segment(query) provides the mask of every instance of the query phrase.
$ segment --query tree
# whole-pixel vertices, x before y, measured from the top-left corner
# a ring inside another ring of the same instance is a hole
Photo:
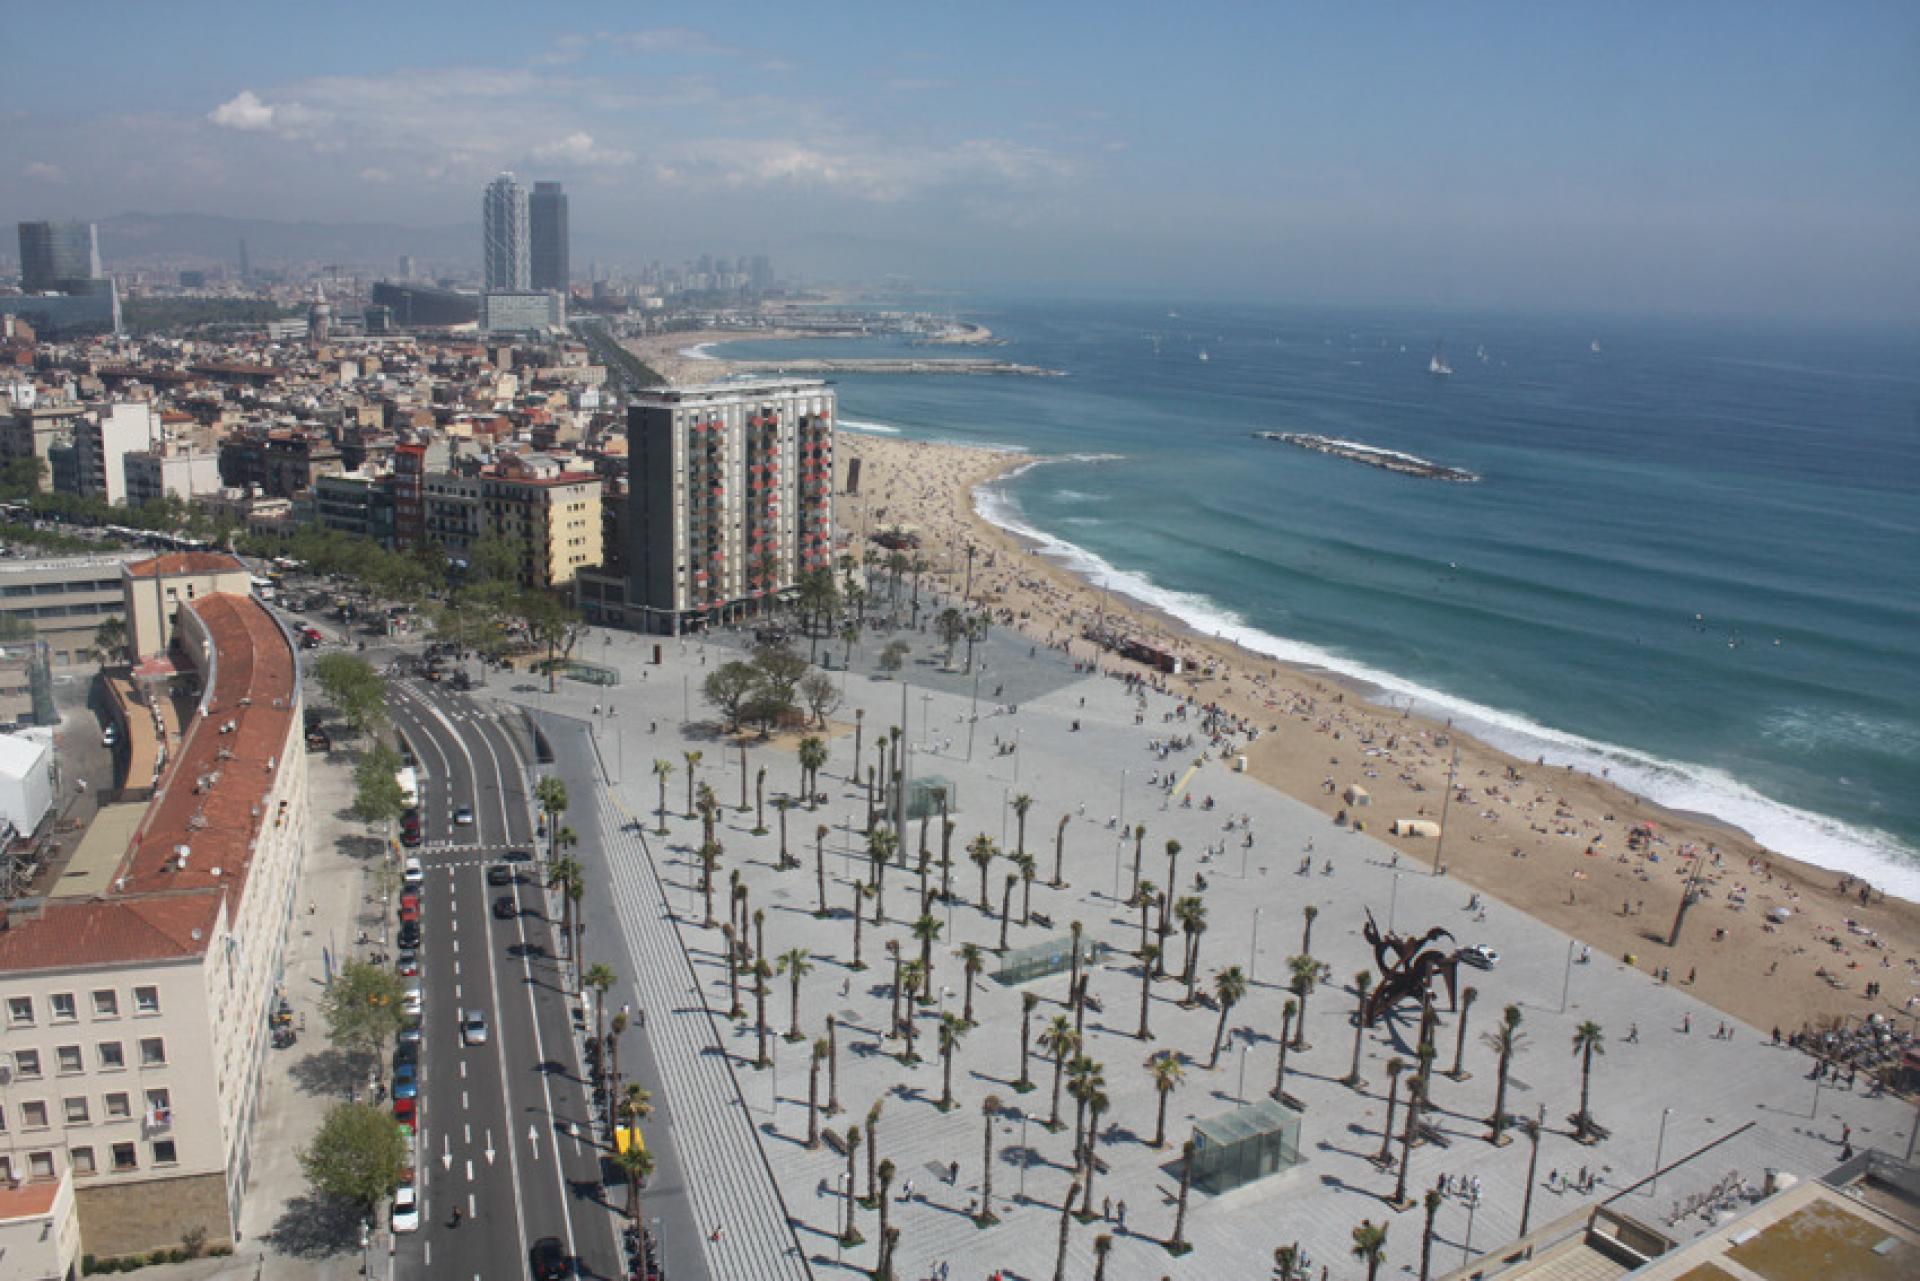
[[[668,780],[675,770],[673,763],[669,760],[657,758],[652,763],[652,771],[657,781],[659,793],[658,817],[659,825],[656,829],[656,835],[665,836],[668,830],[666,826],[667,801],[666,794]]]
[[[801,947],[795,947],[782,954],[777,961],[777,971],[790,977],[791,1019],[787,1040],[796,1041],[803,1039],[799,1024],[798,1014],[801,980],[813,971],[809,951]]]
[[[1071,1019],[1064,1015],[1055,1015],[1043,1031],[1039,1041],[1041,1048],[1054,1059],[1054,1072],[1050,1115],[1047,1124],[1050,1129],[1057,1130],[1061,1124],[1059,1110],[1061,1085],[1067,1060],[1078,1047],[1080,1038],[1074,1030]]]
[[[967,943],[962,946],[960,953],[963,964],[964,1002],[963,1019],[969,1027],[974,1026],[973,1009],[974,988],[978,977],[984,967],[985,953],[977,944]]]
[[[802,738],[797,748],[797,759],[803,773],[802,791],[810,811],[816,807],[815,798],[819,791],[818,772],[829,760],[829,747],[823,738],[811,735]]]
[[[1127,906],[1133,906],[1137,901],[1141,882],[1144,841],[1147,831],[1146,825],[1142,823],[1135,826],[1134,841],[1135,847],[1132,871],[1132,888],[1126,901]]]
[[[1157,1097],[1157,1115],[1155,1137],[1150,1145],[1156,1149],[1164,1148],[1166,1139],[1166,1113],[1170,1096],[1184,1081],[1184,1068],[1177,1054],[1169,1050],[1162,1050],[1150,1056],[1146,1062]]]
[[[639,1223],[641,1216],[641,1193],[646,1181],[654,1173],[655,1159],[651,1151],[636,1144],[614,1154],[613,1163],[620,1171],[627,1185],[627,1196],[625,1212],[630,1223]]]
[[[785,645],[769,643],[756,646],[752,663],[761,680],[760,698],[764,700],[763,719],[770,723],[779,719],[796,706],[796,692],[800,682],[808,672],[810,666],[805,658]],[[771,717],[766,717],[764,712],[771,712]]]
[[[1035,801],[1030,795],[1022,793],[1014,797],[1011,803],[1016,817],[1017,829],[1016,854],[1024,855],[1024,841],[1027,816]]]
[[[355,796],[352,808],[355,817],[369,824],[397,819],[407,808],[406,798],[397,777],[402,765],[398,752],[383,742],[377,742],[362,754],[355,768]]]
[[[703,697],[725,716],[727,732],[737,732],[741,726],[743,710],[761,687],[762,677],[754,665],[742,660],[729,660],[709,673],[702,682]]]
[[[1077,1179],[1072,1181],[1062,1206],[1058,1232],[1058,1246],[1053,1281],[1065,1281],[1065,1267],[1072,1223],[1073,1206],[1081,1191],[1081,1184]]]
[[[980,891],[978,905],[982,912],[990,912],[988,896],[989,868],[998,851],[995,842],[984,833],[980,833],[967,847],[969,857],[980,870]]]
[[[1500,1024],[1491,1032],[1483,1034],[1482,1040],[1498,1057],[1496,1096],[1493,1114],[1490,1120],[1491,1131],[1490,1142],[1502,1144],[1507,1123],[1506,1096],[1511,1058],[1524,1050],[1527,1034],[1520,1030],[1522,1011],[1516,1003],[1505,1006]]]
[[[832,678],[823,672],[812,672],[802,678],[798,687],[800,696],[817,725],[822,729],[827,728],[828,718],[841,702],[840,688]]]
[[[548,856],[550,862],[556,857],[560,825],[559,820],[569,807],[569,796],[565,782],[556,776],[548,775],[539,779],[534,790],[535,800],[545,816],[549,843]]]
[[[921,997],[922,1003],[931,1002],[931,986],[933,971],[932,946],[940,937],[942,926],[940,920],[929,913],[924,913],[911,925],[912,936],[921,943],[920,973],[926,988]]]
[[[682,752],[687,776],[687,803],[685,817],[690,820],[696,816],[695,804],[696,771],[703,758],[703,753],[698,750],[689,750]]]
[[[403,1005],[404,993],[401,978],[389,968],[348,960],[322,997],[321,1006],[330,1041],[344,1050],[377,1060],[383,1057],[386,1049],[404,1025],[406,1018]]]
[[[1065,888],[1066,884],[1063,878],[1064,844],[1064,835],[1071,815],[1062,814],[1056,828],[1056,857],[1054,873],[1051,886],[1056,889]]]
[[[1220,1006],[1220,1014],[1208,1067],[1212,1069],[1216,1066],[1229,1017],[1233,1008],[1244,996],[1247,990],[1247,981],[1244,973],[1239,966],[1233,965],[1217,972],[1214,981],[1214,994]]]
[[[949,1110],[954,1106],[951,1085],[953,1054],[968,1031],[967,1025],[959,1016],[951,1012],[941,1013],[938,1028],[938,1043],[943,1062],[943,1088],[939,1106],[943,1112]]]
[[[1020,1046],[1020,1075],[1013,1088],[1021,1094],[1030,1091],[1033,1087],[1030,1077],[1029,1067],[1030,1026],[1032,1012],[1038,1006],[1039,996],[1032,992],[1022,992],[1022,1012]]]
[[[1367,1263],[1367,1281],[1374,1281],[1383,1256],[1388,1229],[1386,1224],[1376,1224],[1370,1220],[1363,1220],[1362,1224],[1352,1230],[1352,1256]]]
[[[1477,988],[1469,986],[1463,991],[1457,1028],[1455,1061],[1447,1075],[1455,1081],[1465,1079],[1467,1075],[1464,1070],[1464,1044],[1467,1034],[1469,1013],[1478,996]]]
[[[756,1010],[756,1027],[757,1049],[756,1067],[766,1069],[771,1062],[768,1046],[768,1027],[766,1013],[768,982],[774,972],[764,957],[760,956],[753,961],[751,972],[754,979],[754,991]]]
[[[1003,1106],[1000,1097],[994,1094],[988,1094],[981,1104],[984,1138],[981,1209],[975,1220],[978,1225],[987,1226],[998,1221],[992,1209],[993,1143],[993,1131],[994,1123]]]
[[[1305,905],[1303,909],[1303,939],[1300,954],[1311,955],[1311,936],[1315,920],[1319,913],[1319,909],[1312,905]]]
[[[1319,960],[1305,953],[1289,958],[1290,989],[1300,1003],[1300,1017],[1296,1023],[1293,1050],[1303,1050],[1308,1048],[1305,1041],[1305,1029],[1308,998],[1317,984],[1320,967]]]
[[[331,1108],[311,1144],[298,1154],[304,1175],[317,1190],[353,1203],[365,1218],[371,1218],[380,1201],[397,1189],[408,1149],[399,1125],[383,1110],[366,1104],[342,1103]]]
[[[1143,947],[1140,957],[1141,988],[1140,1021],[1136,1036],[1143,1041],[1151,1038],[1150,1022],[1151,988],[1154,969],[1158,959],[1158,947],[1148,944]]]
[[[949,607],[939,612],[934,621],[935,631],[944,648],[943,665],[950,670],[959,641],[964,638],[967,628],[965,616],[958,608]]]
[[[314,665],[313,670],[323,694],[338,710],[357,737],[369,734],[387,723],[385,680],[365,661],[344,653],[331,653],[321,657]]]
[[[1354,982],[1357,996],[1357,1003],[1354,1018],[1355,1032],[1351,1066],[1344,1083],[1357,1090],[1363,1087],[1360,1065],[1365,1027],[1365,1011],[1372,980],[1371,971],[1362,970],[1356,973]]]
[[[1582,1142],[1594,1141],[1596,1124],[1589,1107],[1591,1070],[1593,1058],[1604,1053],[1605,1038],[1603,1028],[1591,1019],[1580,1024],[1572,1038],[1573,1053],[1581,1058],[1581,1089],[1579,1109],[1575,1118],[1577,1139]]]
[[[1432,1245],[1434,1237],[1434,1226],[1437,1213],[1443,1199],[1439,1188],[1429,1188],[1422,1199],[1425,1213],[1421,1250],[1421,1259],[1419,1281],[1428,1281],[1430,1274]]]
[[[1390,1160],[1390,1156],[1394,1117],[1398,1094],[1398,1080],[1406,1066],[1403,1060],[1396,1057],[1389,1060],[1386,1067],[1389,1078],[1388,1106],[1383,1125],[1381,1148],[1374,1158],[1376,1163],[1384,1165]]]
[[[596,1039],[602,1047],[606,1046],[605,1032],[606,1012],[605,994],[618,982],[617,975],[611,967],[602,963],[596,963],[586,969],[582,977],[582,985],[593,990],[596,998],[594,1002],[596,1030]]]
[[[1167,1247],[1174,1253],[1182,1254],[1191,1248],[1184,1238],[1184,1227],[1188,1204],[1196,1149],[1193,1140],[1183,1142],[1181,1179],[1174,1230]]]
[[[897,1168],[889,1158],[879,1162],[878,1173],[877,1207],[879,1216],[880,1246],[879,1260],[873,1275],[877,1281],[893,1281],[894,1276],[891,1263],[892,1247],[892,1230],[889,1224],[891,1198],[890,1191]]]
[[[124,658],[127,641],[127,627],[123,617],[114,616],[105,620],[96,628],[93,639],[93,646],[104,662],[109,661],[117,662]],[[15,463],[25,460],[15,459]]]
[[[808,1095],[808,1127],[805,1145],[809,1150],[817,1149],[819,1144],[818,1111],[819,1078],[822,1065],[830,1055],[827,1038],[815,1038],[811,1048]]]
[[[892,673],[898,672],[903,667],[905,658],[910,652],[910,647],[905,641],[895,640],[889,642],[884,648],[879,659],[879,667],[883,672]]]
[[[1184,970],[1181,981],[1188,985],[1185,1003],[1190,1006],[1194,1002],[1200,937],[1207,927],[1208,912],[1204,902],[1199,896],[1185,896],[1175,904],[1174,916],[1186,937]]]
[[[855,1210],[858,1200],[855,1194],[858,1168],[857,1160],[863,1137],[859,1125],[850,1125],[846,1134],[847,1167],[845,1193],[847,1216],[841,1239],[843,1245],[850,1247],[860,1244],[864,1239],[858,1231],[855,1222]]]

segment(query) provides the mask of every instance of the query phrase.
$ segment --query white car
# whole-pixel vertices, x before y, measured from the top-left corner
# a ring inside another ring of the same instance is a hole
[[[423,1011],[423,992],[421,987],[414,986],[406,989],[403,1000],[404,1011],[409,1016],[417,1018],[421,1016]]]
[[[425,878],[424,867],[420,860],[415,857],[408,857],[403,864],[403,883],[410,887],[417,887],[423,884]]]
[[[473,1009],[464,1012],[461,1021],[461,1034],[464,1045],[471,1046],[481,1046],[488,1043],[488,1029],[484,1011]]]
[[[1499,963],[1500,953],[1487,945],[1472,945],[1459,950],[1458,957],[1462,962],[1483,969],[1492,969]]]
[[[472,809],[466,806],[460,806],[454,812],[453,819],[455,826],[464,826],[473,825],[474,817]]]
[[[396,1233],[417,1231],[420,1225],[420,1209],[415,1188],[408,1184],[403,1184],[394,1192],[391,1216],[391,1228]]]

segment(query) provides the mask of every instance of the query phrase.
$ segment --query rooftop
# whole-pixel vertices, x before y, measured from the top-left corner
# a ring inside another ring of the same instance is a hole
[[[203,574],[227,571],[244,571],[244,566],[236,557],[223,553],[201,552],[165,553],[146,560],[131,562],[126,565],[126,572],[133,577],[147,578],[178,574]]]
[[[634,392],[629,403],[637,405],[667,405],[722,402],[762,398],[769,395],[817,392],[831,385],[825,380],[808,378],[745,378],[726,382],[674,387],[650,388]]]

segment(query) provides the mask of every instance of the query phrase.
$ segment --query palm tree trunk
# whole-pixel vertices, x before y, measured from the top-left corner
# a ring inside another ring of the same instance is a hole
[[[1064,844],[1064,834],[1070,817],[1064,814],[1059,821],[1056,831],[1056,859],[1055,870],[1052,882],[1052,887],[1057,889],[1065,887],[1066,883],[1063,878]]]
[[[843,1110],[840,1103],[837,1088],[837,1018],[833,1015],[828,1015],[826,1022],[828,1057],[829,1097],[827,1105],[828,1116],[836,1115]]]
[[[1071,1185],[1062,1207],[1059,1227],[1058,1246],[1053,1281],[1065,1281],[1065,1267],[1071,1227],[1073,1206],[1082,1186],[1077,1180]]]
[[[1284,1088],[1289,1044],[1288,1033],[1295,1011],[1291,1004],[1283,1011],[1283,1030],[1279,1045],[1275,1084],[1271,1097],[1277,1101],[1283,1099],[1285,1092]]]
[[[1233,1007],[1230,1003],[1223,1001],[1214,1039],[1208,1066],[1210,1070],[1217,1066],[1220,1050],[1224,1037],[1228,1020]]]

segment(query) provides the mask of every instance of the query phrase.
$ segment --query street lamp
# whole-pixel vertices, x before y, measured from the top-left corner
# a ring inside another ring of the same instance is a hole
[[[1657,1194],[1657,1183],[1661,1168],[1665,1130],[1673,1108],[1663,1108],[1656,1146],[1656,1151],[1648,1195],[1652,1196]]]
[[[1025,1186],[1027,1170],[1031,1160],[1031,1151],[1027,1144],[1029,1114],[1022,1108],[1019,1112],[1021,1128],[1021,1149],[1020,1180],[1018,1196],[1021,1202],[1025,1203]]]
[[[1392,933],[1394,929],[1397,906],[1397,891],[1401,873],[1395,871],[1390,896],[1389,923],[1388,933]]]
[[[1246,1068],[1250,1048],[1248,1044],[1243,1043],[1241,1047],[1239,1077],[1236,1096],[1238,1101],[1243,1104],[1246,1102],[1244,1085]]]
[[[849,1185],[849,1175],[843,1170],[837,1175],[836,1181],[842,1197],[845,1210],[845,1222],[842,1232],[836,1235],[837,1262],[843,1255],[845,1237],[852,1232],[852,1201]]]
[[[1570,990],[1570,981],[1576,943],[1575,939],[1569,938],[1567,954],[1563,978],[1563,991],[1560,1006],[1560,1012],[1564,1013],[1567,1008]]]
[[[1481,1198],[1479,1189],[1470,1185],[1465,1200],[1469,1214],[1463,1247],[1463,1264],[1472,1257],[1471,1243],[1474,1215]]]
[[[1256,906],[1253,919],[1252,939],[1250,947],[1248,970],[1248,982],[1251,987],[1256,981],[1259,930],[1264,908]]]

